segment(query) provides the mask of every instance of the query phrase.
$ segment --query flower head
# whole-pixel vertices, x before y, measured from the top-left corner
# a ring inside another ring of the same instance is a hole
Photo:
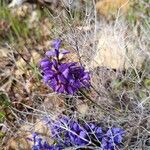
[[[60,54],[65,55],[69,53],[67,50],[60,51],[61,41],[59,40],[55,40],[53,44],[53,48],[55,49],[46,52],[46,56],[42,61],[41,59],[40,65],[43,75],[43,79],[45,83],[53,89],[54,92],[61,93],[73,94],[81,88],[89,88],[89,83],[90,79],[89,72],[86,72],[83,66],[80,66],[78,63],[74,62],[70,62],[62,63],[60,59]]]

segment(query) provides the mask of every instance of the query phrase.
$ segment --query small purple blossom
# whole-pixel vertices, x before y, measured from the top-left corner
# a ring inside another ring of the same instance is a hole
[[[51,147],[46,143],[46,141],[43,142],[43,140],[37,133],[33,133],[33,140],[34,144],[32,148],[32,150],[43,150],[41,149],[50,150],[47,148]]]
[[[102,140],[102,144],[103,150],[114,150],[118,147],[116,146],[121,144],[123,139],[122,137],[125,133],[123,129],[119,128],[110,128],[103,137]]]
[[[89,88],[89,83],[90,79],[89,72],[86,72],[83,66],[81,66],[77,63],[76,62],[72,62],[62,63],[60,60],[60,54],[65,55],[69,53],[68,51],[64,50],[62,52],[60,51],[61,41],[59,40],[55,40],[53,44],[53,48],[55,49],[46,52],[45,57],[40,63],[40,67],[42,71],[43,75],[43,79],[46,84],[52,88],[54,92],[61,93],[73,94],[76,92],[80,89],[83,88]]]
[[[32,147],[32,150],[62,150],[63,147],[61,145],[57,144],[53,145],[49,145],[46,141],[43,140],[41,136],[36,133],[33,133],[33,141],[31,138],[30,142],[31,141],[35,142],[34,143]]]

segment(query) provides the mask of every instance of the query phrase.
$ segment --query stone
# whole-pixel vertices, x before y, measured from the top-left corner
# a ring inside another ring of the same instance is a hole
[[[8,8],[9,6],[11,8],[12,7],[19,6],[24,2],[27,0],[11,0],[13,1],[9,4]]]
[[[126,13],[127,13],[127,12],[129,8],[129,0],[101,0],[103,1],[98,1],[96,4],[96,8],[99,13],[109,19],[111,17],[115,15],[120,8],[120,10],[121,12]]]
[[[137,48],[135,43],[133,39],[128,39],[128,37],[126,35],[127,32],[129,32],[124,26],[120,26],[117,30],[113,25],[106,25],[99,33],[98,40],[97,49],[94,56],[91,59],[91,63],[90,67],[93,68],[100,67],[100,66],[112,69],[122,70],[130,68],[136,69],[134,68],[141,68],[144,60],[146,58],[143,52]]]

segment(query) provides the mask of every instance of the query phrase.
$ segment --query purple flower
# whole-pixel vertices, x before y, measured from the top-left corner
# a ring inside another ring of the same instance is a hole
[[[89,134],[94,134],[95,137],[100,141],[101,140],[103,136],[103,132],[101,127],[100,127],[95,123],[89,123],[84,126],[86,127],[84,127]]]
[[[115,150],[118,144],[119,145],[120,145],[122,141],[123,137],[122,137],[124,134],[125,133],[123,129],[119,128],[110,128],[106,133],[102,139],[102,146],[103,150]]]
[[[58,60],[59,62],[59,56],[60,54],[65,55],[69,53],[70,52],[66,50],[62,50],[60,53],[60,50],[59,50],[61,46],[61,40],[60,39],[56,39],[55,41],[54,39],[52,46],[54,49],[49,51],[47,51],[45,55],[48,57],[52,57]]]
[[[79,146],[87,145],[89,143],[88,134],[80,124],[74,121],[73,121],[71,125],[70,126],[70,130],[74,132],[68,132],[68,136],[70,139],[71,143],[73,143],[75,145],[81,145]]]
[[[60,121],[52,122],[47,123],[49,124],[51,129],[51,133],[53,134],[53,138],[59,142],[63,142],[63,145],[67,146],[80,145],[85,145],[89,143],[89,140],[86,132],[82,126],[76,121],[69,118],[65,116],[66,117],[62,117],[58,120]]]
[[[41,149],[46,150],[50,150],[48,148],[50,147],[46,142],[45,140],[44,143],[42,139],[38,134],[34,133],[33,134],[33,140],[34,144],[32,148],[32,150],[43,150]]]
[[[46,56],[42,61],[41,59],[40,65],[43,75],[43,79],[46,84],[52,88],[54,92],[60,93],[73,94],[82,88],[89,88],[89,83],[90,79],[89,72],[86,72],[83,66],[81,66],[77,63],[76,62],[72,62],[62,63],[59,58],[59,55],[62,54],[64,55],[69,53],[68,51],[64,50],[61,52],[60,51],[61,41],[59,40],[55,40],[53,44],[53,47],[54,49],[47,52],[46,51]]]
[[[121,144],[123,138],[122,137],[124,134],[125,133],[123,129],[119,128],[111,128],[105,132],[103,131],[101,127],[100,127],[95,123],[80,124],[79,122],[69,118],[65,116],[60,118],[59,121],[51,124],[51,129],[54,136],[53,138],[58,141],[61,142],[66,146],[72,146],[74,145],[83,146],[87,145],[91,143],[97,144],[97,146],[99,146],[104,150],[115,150],[115,148]]]
[[[56,50],[60,50],[59,49],[61,46],[61,40],[60,39],[56,39],[55,41],[54,39],[52,46],[53,44],[53,46]]]
[[[33,135],[33,140],[34,144],[32,148],[32,150],[60,150],[64,149],[68,147],[78,146],[82,146],[83,148],[87,146],[95,146],[100,148],[103,150],[114,150],[118,149],[122,141],[124,133],[125,133],[123,129],[119,128],[111,128],[104,132],[101,127],[100,127],[95,123],[81,123],[78,121],[73,119],[66,116],[60,116],[57,121],[51,120],[50,118],[46,118],[46,125],[50,128],[52,137],[50,137],[54,139],[54,144],[50,145],[40,136],[35,133]]]
[[[46,141],[43,141],[42,137],[39,135],[35,133],[33,133],[33,139],[34,145],[32,146],[32,150],[62,150],[63,148],[61,145],[57,144],[53,145],[49,145]],[[31,140],[32,142],[32,139]]]

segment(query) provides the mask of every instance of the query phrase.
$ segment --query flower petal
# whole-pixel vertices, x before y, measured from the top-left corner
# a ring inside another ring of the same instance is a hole
[[[65,55],[71,52],[67,51],[69,50],[62,49],[61,54]]]
[[[58,50],[60,48],[61,44],[61,40],[59,39],[57,39],[53,41],[52,46],[56,49]]]
[[[40,66],[43,68],[47,67],[51,67],[52,65],[52,64],[49,59],[45,58],[40,61]]]
[[[68,86],[67,89],[68,94],[74,94],[75,90],[72,88],[74,87]]]
[[[44,54],[49,57],[54,56],[56,56],[56,54],[54,50],[49,50],[51,51],[48,51]]]
[[[69,69],[67,69],[69,68],[65,69],[62,73],[67,80],[69,73]]]

